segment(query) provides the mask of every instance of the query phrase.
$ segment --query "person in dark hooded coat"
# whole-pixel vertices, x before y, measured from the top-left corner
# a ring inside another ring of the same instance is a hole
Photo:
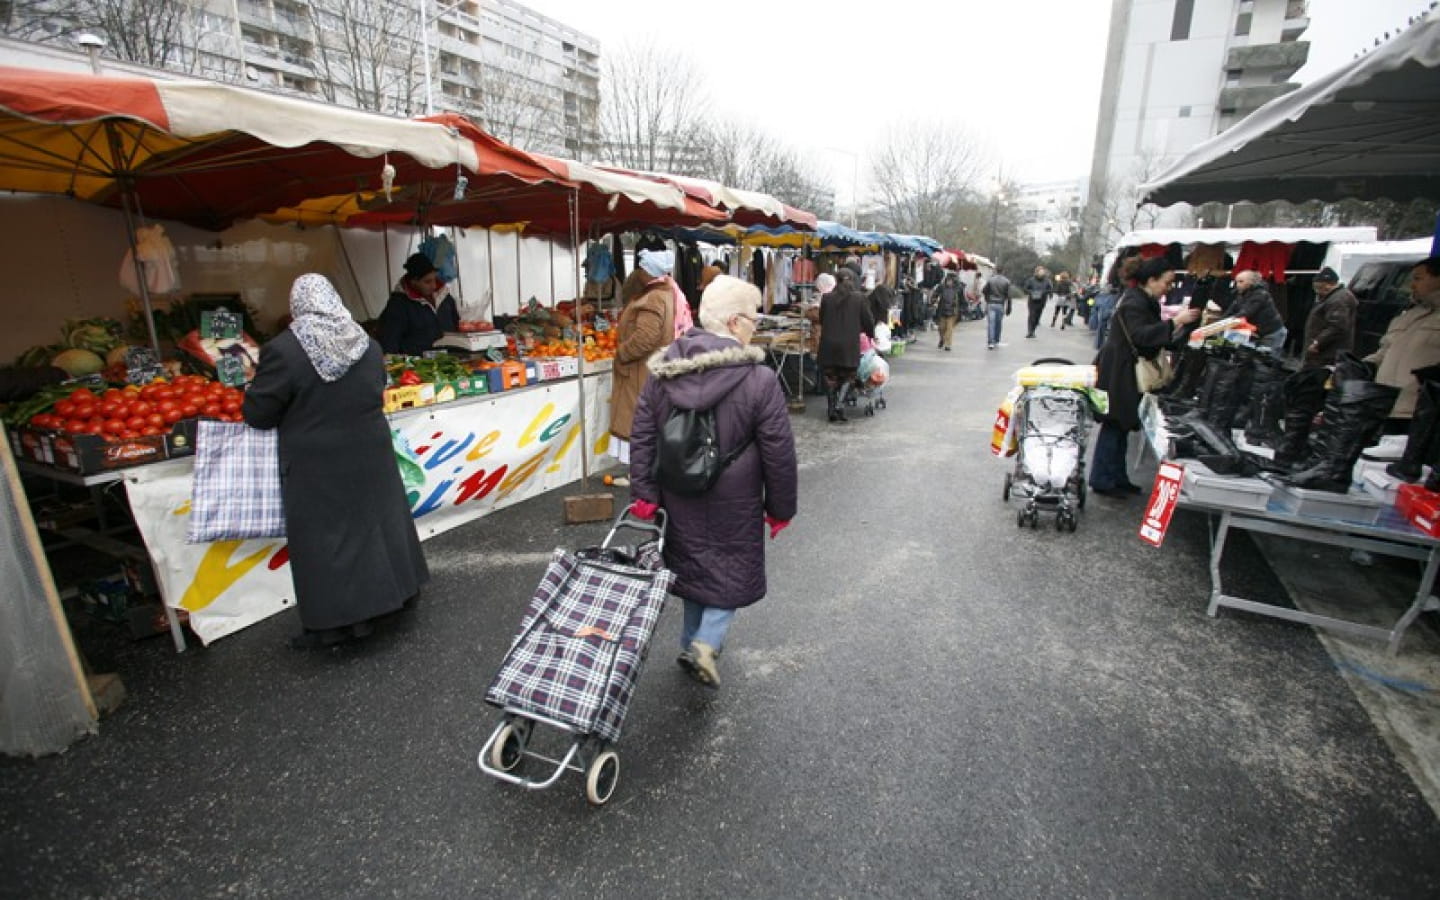
[[[784,394],[773,372],[763,365],[764,353],[750,346],[761,298],[757,288],[730,276],[718,276],[703,292],[700,307],[700,328],[694,328],[650,359],[650,377],[642,388],[631,431],[632,511],[646,519],[660,506],[669,519],[663,554],[668,568],[677,576],[672,592],[684,600],[685,611],[679,663],[695,680],[714,688],[720,684],[716,662],[735,612],[766,597],[765,530],[768,525],[772,540],[796,514],[798,481],[796,452]],[[673,407],[698,410],[713,409],[719,446],[725,454],[745,446],[707,493],[682,496],[663,490],[654,471],[660,433]]]
[[[281,481],[291,568],[303,633],[292,642],[298,647],[319,646],[369,634],[370,620],[398,610],[415,598],[429,576],[395,458],[389,424],[381,411],[385,374],[381,348],[353,319],[326,277],[309,273],[296,279],[291,291],[292,324],[263,347],[253,384],[246,391],[242,411],[246,424],[259,429],[278,428]]]
[[[846,422],[843,408],[846,395],[853,384],[860,360],[859,338],[862,333],[874,337],[874,320],[864,293],[860,289],[860,271],[858,265],[847,262],[836,273],[837,287],[821,298],[819,317],[822,331],[817,361],[825,378],[827,390],[827,414],[830,422]]]
[[[1097,371],[1097,387],[1108,392],[1108,411],[1097,417],[1101,424],[1094,448],[1088,486],[1099,495],[1117,497],[1141,493],[1142,489],[1130,481],[1126,469],[1126,462],[1129,433],[1140,429],[1139,407],[1141,396],[1134,367],[1140,357],[1151,359],[1169,347],[1186,325],[1198,319],[1200,310],[1187,306],[1167,322],[1161,317],[1160,300],[1169,290],[1174,278],[1169,264],[1163,257],[1144,261],[1135,272],[1135,285],[1127,288],[1115,309],[1107,338],[1095,360]]]

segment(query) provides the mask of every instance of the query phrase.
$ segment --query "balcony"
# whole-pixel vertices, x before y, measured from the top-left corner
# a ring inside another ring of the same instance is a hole
[[[1229,48],[1225,69],[1251,71],[1262,70],[1282,72],[1289,74],[1299,70],[1308,59],[1309,42],[1290,42],[1239,46]]]
[[[1222,114],[1232,114],[1243,117],[1271,100],[1288,93],[1299,87],[1298,83],[1288,82],[1283,84],[1260,85],[1241,87],[1225,87],[1220,91],[1219,106]]]

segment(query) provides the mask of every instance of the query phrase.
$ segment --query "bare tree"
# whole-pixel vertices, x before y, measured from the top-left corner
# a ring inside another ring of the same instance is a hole
[[[88,5],[78,0],[0,0],[0,32],[7,36],[23,40],[40,40],[50,36],[75,30],[80,19],[80,7]]]
[[[84,31],[94,32],[106,39],[108,55],[123,60],[160,68],[187,70],[194,63],[186,49],[185,31],[190,11],[184,0],[17,0],[0,6],[0,18],[4,23],[4,32],[10,36],[33,39],[62,34],[74,34]]]
[[[892,130],[888,139],[876,152],[871,165],[871,181],[892,230],[917,234],[938,234],[946,231],[955,203],[973,188],[986,162],[979,143],[962,129],[941,124],[913,123]]]
[[[315,75],[319,92],[326,100],[368,110],[403,115],[423,113],[423,81],[418,72],[422,65],[418,17],[411,3],[376,3],[369,0],[312,0],[306,6],[314,41],[306,62]]]
[[[478,120],[490,134],[508,143],[525,149],[558,154],[564,147],[566,134],[564,114],[555,90],[543,83],[537,65],[527,57],[525,64],[512,68],[486,63],[478,77],[480,95]]]
[[[601,88],[602,96],[599,119],[607,161],[620,167],[685,175],[704,176],[705,105],[703,82],[695,67],[683,56],[651,42],[626,46],[605,57]]]

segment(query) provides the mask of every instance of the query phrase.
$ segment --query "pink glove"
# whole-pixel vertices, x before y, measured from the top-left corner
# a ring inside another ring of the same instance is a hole
[[[764,520],[770,529],[770,539],[775,539],[779,533],[789,526],[790,520],[778,520],[768,514],[764,514]]]
[[[656,513],[659,508],[657,504],[643,499],[635,499],[630,506],[629,510],[633,515],[642,520],[649,521],[653,519]]]

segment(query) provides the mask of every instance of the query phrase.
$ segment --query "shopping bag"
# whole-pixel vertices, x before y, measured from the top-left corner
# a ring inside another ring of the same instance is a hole
[[[992,428],[991,451],[994,456],[1012,456],[1018,451],[1018,438],[1015,431],[1014,408],[1024,391],[1023,387],[1017,385],[1008,392],[997,412]]]
[[[201,420],[198,424],[190,519],[186,538],[188,543],[205,543],[214,541],[282,537],[286,535],[278,455],[278,431],[253,429],[243,423]]]

